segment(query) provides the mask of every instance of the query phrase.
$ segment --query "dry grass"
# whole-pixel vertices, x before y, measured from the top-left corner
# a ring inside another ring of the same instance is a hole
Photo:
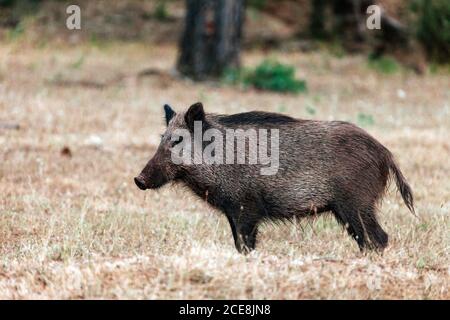
[[[407,73],[390,76],[381,76],[368,69],[362,57],[335,58],[323,53],[299,54],[276,54],[279,58],[297,66],[299,76],[307,79],[311,93],[301,96],[288,96],[207,84],[199,84],[157,76],[135,79],[132,75],[144,68],[153,67],[171,71],[177,51],[172,46],[111,45],[98,49],[84,46],[34,49],[12,43],[0,45],[0,123],[19,123],[20,130],[0,129],[0,298],[252,298],[261,299],[338,298],[390,298],[449,299],[450,160],[450,83],[448,75],[431,75],[420,77]],[[374,123],[366,128],[393,151],[415,192],[419,221],[411,215],[395,192],[388,194],[380,211],[380,218],[390,236],[390,244],[384,254],[360,254],[355,244],[332,219],[325,217],[283,226],[268,225],[263,228],[257,251],[248,256],[239,255],[234,248],[230,231],[225,218],[180,188],[166,187],[158,192],[140,192],[131,181],[153,153],[163,127],[161,105],[168,101],[180,110],[200,99],[209,111],[229,113],[257,109],[283,112],[298,117],[357,121],[361,114],[373,116]],[[49,82],[71,79],[81,79],[108,84],[119,75],[125,75],[124,79],[100,89],[87,86],[55,86]],[[245,64],[251,65],[260,61],[262,53],[251,52],[244,55]],[[63,146],[69,147],[71,155],[61,154]],[[398,96],[398,89],[407,93],[403,99]]]

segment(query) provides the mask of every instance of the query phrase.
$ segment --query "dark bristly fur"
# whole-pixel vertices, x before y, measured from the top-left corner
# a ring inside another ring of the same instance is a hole
[[[224,213],[229,221],[237,251],[245,253],[255,248],[258,225],[264,221],[284,221],[318,214],[330,211],[356,241],[361,249],[382,249],[387,246],[388,236],[377,221],[376,207],[386,189],[389,177],[393,177],[404,201],[409,210],[414,213],[413,196],[410,188],[389,150],[363,130],[350,123],[338,121],[321,121],[301,120],[278,114],[263,112],[250,112],[231,115],[204,114],[202,103],[193,104],[186,112],[177,114],[169,106],[165,105],[166,122],[168,126],[156,153],[135,180],[138,187],[144,190],[150,188],[158,188],[169,181],[179,182],[187,186],[197,195]],[[261,165],[209,165],[205,164],[193,165],[176,165],[171,160],[171,148],[173,144],[170,138],[175,129],[182,128],[192,130],[194,121],[203,121],[203,128],[215,128],[224,133],[227,128],[240,129],[279,129],[279,169],[276,175],[266,176],[260,174]]]
[[[279,125],[296,122],[297,120],[291,117],[275,113],[261,112],[254,111],[252,112],[248,112],[231,115],[216,115],[216,119],[221,125],[225,126],[248,125],[257,125],[261,126],[265,124],[279,124]]]

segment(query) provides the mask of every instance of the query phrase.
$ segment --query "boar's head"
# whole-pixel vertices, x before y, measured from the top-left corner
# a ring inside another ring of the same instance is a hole
[[[144,168],[138,176],[134,178],[136,185],[142,190],[159,188],[170,181],[181,179],[186,173],[190,163],[174,161],[174,148],[180,151],[181,147],[188,147],[188,151],[193,149],[193,142],[191,138],[191,134],[194,128],[194,121],[200,121],[203,123],[205,119],[205,115],[202,103],[195,103],[186,112],[178,114],[168,105],[164,105],[166,127],[166,131],[161,136],[161,141],[154,156],[148,162]]]

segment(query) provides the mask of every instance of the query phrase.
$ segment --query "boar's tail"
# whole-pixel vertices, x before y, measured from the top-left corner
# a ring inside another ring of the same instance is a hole
[[[396,185],[406,205],[413,215],[417,216],[415,212],[414,205],[414,201],[412,192],[411,188],[407,182],[401,171],[398,166],[395,162],[393,158],[392,154],[389,153],[389,168],[395,179]]]

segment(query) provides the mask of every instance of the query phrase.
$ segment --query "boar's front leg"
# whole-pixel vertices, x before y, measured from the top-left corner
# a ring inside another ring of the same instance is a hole
[[[246,254],[253,250],[254,250],[256,244],[257,228],[257,221],[249,221],[242,218],[235,218],[227,214],[228,221],[229,221],[233,236],[235,244],[236,249],[241,253]]]

